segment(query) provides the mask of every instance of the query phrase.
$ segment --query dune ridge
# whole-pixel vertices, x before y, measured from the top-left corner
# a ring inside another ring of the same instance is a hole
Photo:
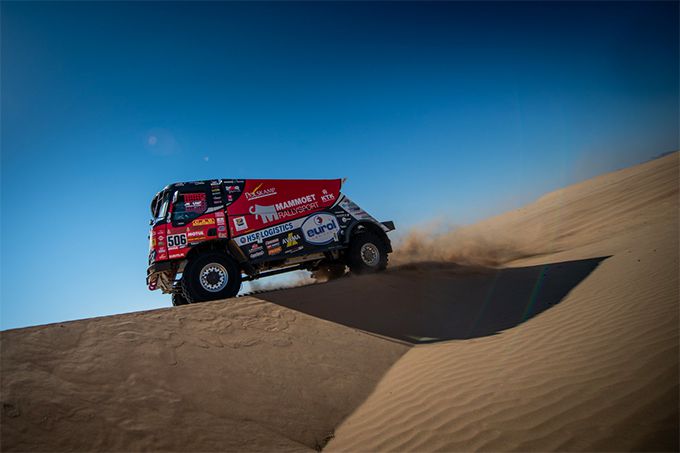
[[[626,241],[626,230],[650,226],[652,233],[656,225],[677,222],[677,208],[678,151],[667,156],[633,167],[602,175],[547,194],[527,206],[487,219],[473,225],[457,228],[435,235],[426,228],[416,228],[404,237],[390,259],[395,265],[421,261],[441,261],[492,266],[522,264],[545,261],[550,254],[550,259],[575,259],[587,256],[605,255],[613,250],[610,240],[619,236],[621,241]],[[598,246],[604,240],[607,244]]]
[[[380,382],[370,397],[336,431],[335,438],[328,444],[328,451],[572,451],[628,451],[633,450],[678,451],[678,152],[664,158],[590,180],[543,197],[534,204],[471,227],[489,235],[499,231],[526,231],[535,236],[534,244],[522,243],[526,257],[508,263],[513,266],[600,255],[612,255],[556,306],[519,326],[494,336],[415,347],[397,362]]]

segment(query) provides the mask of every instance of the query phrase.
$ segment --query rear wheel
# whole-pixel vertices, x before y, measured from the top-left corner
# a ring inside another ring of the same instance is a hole
[[[181,282],[183,295],[189,303],[193,303],[234,297],[240,289],[241,283],[241,271],[237,263],[231,258],[225,254],[217,252],[208,252],[194,258],[188,262],[183,274]]]
[[[352,273],[359,274],[364,274],[382,271],[386,268],[388,259],[388,249],[386,244],[379,236],[374,233],[368,231],[360,233],[353,237],[347,252],[347,261]]]

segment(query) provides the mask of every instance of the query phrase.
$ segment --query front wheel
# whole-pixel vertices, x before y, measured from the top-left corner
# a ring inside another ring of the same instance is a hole
[[[179,306],[186,305],[189,303],[186,299],[183,294],[179,292],[174,292],[171,297],[173,307],[174,306]]]
[[[237,262],[225,254],[217,252],[208,252],[194,258],[188,262],[183,274],[181,281],[183,295],[189,303],[193,303],[234,297],[241,288],[241,272]]]
[[[387,246],[383,240],[377,235],[371,232],[362,232],[353,237],[347,252],[347,261],[351,272],[355,274],[364,274],[378,272],[383,270],[387,267],[388,255]]]

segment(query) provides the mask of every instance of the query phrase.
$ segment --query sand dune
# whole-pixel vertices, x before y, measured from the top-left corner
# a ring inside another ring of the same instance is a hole
[[[9,451],[103,450],[112,451],[150,450],[157,451],[273,451],[308,450],[323,444],[336,425],[367,396],[383,373],[407,350],[406,346],[371,336],[249,297],[218,302],[2,332],[2,449]]]
[[[392,262],[396,264],[426,260],[488,265],[503,265],[541,263],[550,260],[570,260],[586,257],[610,255],[626,246],[630,241],[631,231],[646,230],[650,235],[670,225],[677,225],[678,187],[678,152],[640,165],[600,176],[548,194],[528,206],[494,217],[476,224],[439,235],[425,234],[419,230],[414,231],[392,257]]]
[[[328,450],[470,451],[631,450],[678,451],[678,152],[662,159],[600,177],[548,195],[532,205],[474,226],[481,238],[511,231],[526,232],[513,239],[524,258],[510,263],[514,266],[609,255],[557,305],[522,325],[494,336],[415,347],[391,368],[368,400],[340,426]]]
[[[603,176],[549,194],[529,206],[429,241],[415,235],[395,256],[398,265],[381,275],[345,278],[324,284],[264,293],[259,296],[1,332],[2,451],[133,451],[281,451],[325,449],[337,451],[678,450],[678,154]]]

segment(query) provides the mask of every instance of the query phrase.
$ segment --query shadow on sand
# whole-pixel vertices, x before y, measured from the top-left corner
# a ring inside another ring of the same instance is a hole
[[[357,277],[349,276],[329,283],[269,292],[257,297],[329,321],[415,344],[429,343],[455,339],[466,339],[491,335],[516,326],[559,303],[607,257],[588,259],[517,268],[494,269],[443,263],[420,263],[398,267],[381,274]]]

